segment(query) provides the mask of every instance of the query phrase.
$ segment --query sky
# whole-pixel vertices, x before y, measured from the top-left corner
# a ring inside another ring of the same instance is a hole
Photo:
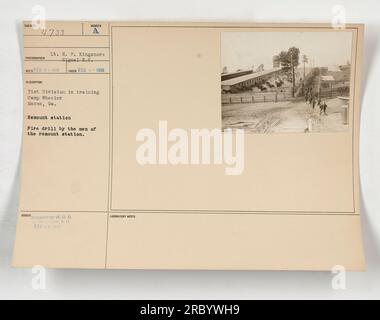
[[[240,69],[251,69],[253,64],[256,69],[259,65],[264,64],[264,69],[271,69],[273,66],[273,56],[282,51],[286,51],[293,46],[300,48],[300,58],[304,53],[308,58],[310,63],[305,65],[310,68],[312,60],[314,67],[320,67],[324,66],[331,67],[343,64],[351,60],[351,54],[352,34],[350,31],[308,32],[271,32],[267,31],[253,32],[223,32],[221,40],[222,58],[221,69],[226,65],[229,73]]]

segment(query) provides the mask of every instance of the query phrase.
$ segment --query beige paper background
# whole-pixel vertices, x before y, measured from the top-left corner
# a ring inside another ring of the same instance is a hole
[[[151,210],[196,210],[249,211],[354,212],[353,194],[352,131],[342,133],[304,134],[246,134],[245,139],[245,170],[241,176],[225,176],[224,165],[142,166],[137,163],[135,157],[136,148],[142,143],[135,140],[136,132],[142,128],[152,128],[158,131],[158,120],[166,120],[170,128],[221,128],[220,74],[220,33],[231,29],[195,28],[149,28],[115,27],[112,29],[113,43],[113,80],[113,167],[115,173],[112,177],[112,209]],[[237,28],[238,32],[266,32],[274,29]]]
[[[96,123],[99,129],[98,135],[77,141],[72,144],[38,139],[31,141],[24,135],[22,170],[22,191],[14,261],[15,266],[42,264],[52,267],[82,267],[184,269],[264,269],[329,270],[333,265],[342,264],[348,269],[359,270],[364,269],[359,211],[358,143],[360,66],[363,28],[359,25],[347,25],[353,36],[352,83],[356,86],[351,92],[350,129],[348,133],[247,135],[245,169],[243,176],[224,176],[224,166],[142,167],[135,163],[136,131],[141,128],[157,128],[157,120],[168,120],[169,128],[220,128],[220,31],[306,30],[333,32],[328,25],[200,24],[110,23],[111,73],[108,79],[98,75],[91,77],[91,86],[103,88],[103,95],[98,99],[84,102],[77,100],[67,101],[65,106],[77,119]],[[78,218],[58,233],[52,230],[37,233],[21,214],[54,214],[50,212],[70,212]],[[79,45],[81,37],[59,39],[34,36],[25,38],[25,45]],[[41,77],[53,85],[80,86],[80,78],[66,79],[49,75]],[[83,37],[86,45],[107,44],[108,38]],[[73,245],[61,245],[67,236]],[[81,30],[74,26],[67,22],[72,30]],[[85,243],[91,241],[91,249]]]

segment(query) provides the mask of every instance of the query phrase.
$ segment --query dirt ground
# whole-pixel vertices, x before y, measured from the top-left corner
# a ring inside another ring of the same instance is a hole
[[[327,106],[327,115],[320,115],[320,109],[317,104],[313,110],[312,106],[304,101],[288,101],[273,103],[255,103],[222,105],[222,121],[223,129],[230,128],[235,129],[240,128],[249,133],[270,133],[293,132],[339,132],[348,130],[348,125],[343,124],[341,113],[342,107],[346,103],[339,98],[325,99]]]

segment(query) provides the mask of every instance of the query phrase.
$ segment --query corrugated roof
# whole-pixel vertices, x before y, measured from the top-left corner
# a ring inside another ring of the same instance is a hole
[[[335,80],[333,76],[331,75],[327,75],[325,76],[321,76],[321,80],[324,81],[333,81]]]
[[[221,84],[224,85],[233,85],[249,80],[254,79],[258,77],[266,75],[281,70],[281,67],[277,68],[275,68],[273,69],[256,72],[246,75],[230,79],[222,81]]]

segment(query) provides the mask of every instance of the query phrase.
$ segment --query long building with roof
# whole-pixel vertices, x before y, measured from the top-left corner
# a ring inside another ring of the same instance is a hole
[[[227,92],[234,91],[234,89],[243,89],[241,88],[249,87],[267,80],[275,75],[280,73],[282,69],[281,67],[277,67],[269,70],[265,70],[244,75],[230,79],[225,80],[221,82],[222,91]]]

